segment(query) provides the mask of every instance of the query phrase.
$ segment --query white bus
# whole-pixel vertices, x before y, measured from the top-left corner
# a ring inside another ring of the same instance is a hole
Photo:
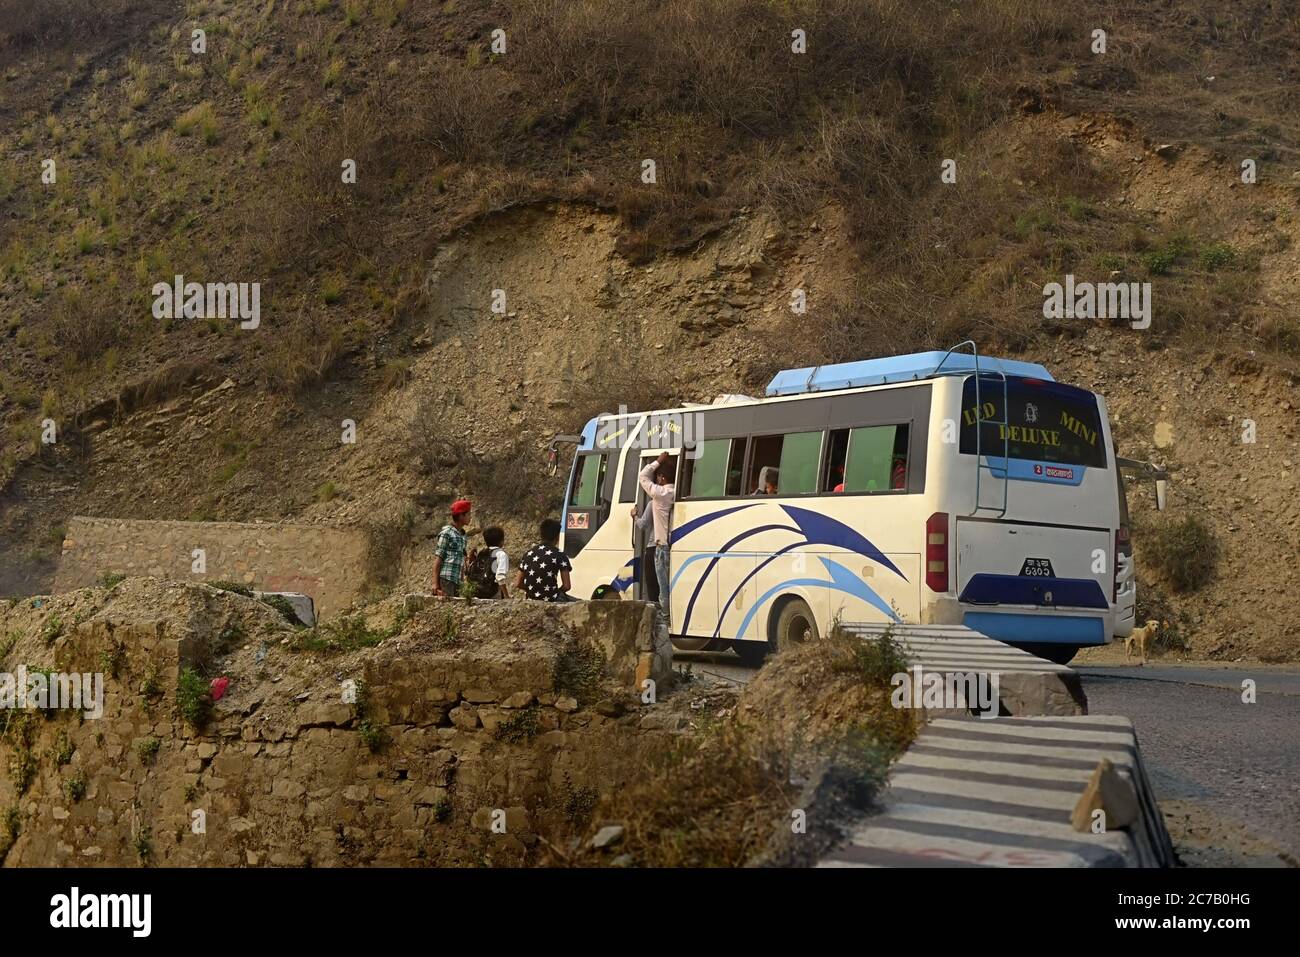
[[[574,597],[655,599],[658,585],[631,511],[644,505],[636,473],[663,450],[671,451],[676,487],[671,552],[671,632],[678,648],[732,648],[747,662],[758,663],[769,649],[827,633],[834,619],[959,624],[1064,663],[1082,646],[1103,644],[1132,630],[1136,595],[1122,483],[1103,398],[1089,391],[1056,382],[1042,365],[985,357],[969,352],[930,352],[778,373],[761,399],[727,396],[713,404],[595,418],[583,428],[567,488],[562,545],[571,560]]]

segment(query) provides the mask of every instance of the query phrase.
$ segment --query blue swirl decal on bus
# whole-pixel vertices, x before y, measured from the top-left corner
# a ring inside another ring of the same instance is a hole
[[[697,600],[721,559],[735,553],[731,551],[734,546],[756,534],[769,531],[788,531],[802,536],[802,541],[787,545],[765,559],[741,582],[722,608],[714,632],[715,637],[720,634],[723,619],[743,586],[776,557],[802,546],[825,546],[853,552],[887,568],[907,582],[906,576],[878,547],[854,529],[837,520],[805,508],[782,504],[781,508],[796,525],[766,524],[750,528],[733,537],[716,552],[706,552],[689,556],[676,569],[669,588],[675,589],[685,570],[697,561],[708,559],[709,564],[696,582],[686,608],[681,627],[682,633],[687,633]],[[671,541],[676,544],[688,535],[715,520],[761,503],[754,503],[725,509],[699,517],[674,530]],[[845,571],[858,586],[849,592],[880,608],[883,604],[878,595],[859,581],[857,577]],[[822,586],[846,592],[845,582],[837,580],[831,566],[843,570],[843,566],[830,561],[826,567],[832,574],[832,581],[810,580]],[[885,612],[892,616],[892,611],[884,604]],[[751,608],[746,623],[755,612]]]
[[[743,635],[760,608],[774,597],[786,590],[795,587],[816,587],[849,594],[869,603],[893,622],[902,620],[887,603],[847,568],[823,556],[818,556],[831,576],[831,581],[811,578],[785,580],[772,587],[761,595],[743,619],[737,634]]]

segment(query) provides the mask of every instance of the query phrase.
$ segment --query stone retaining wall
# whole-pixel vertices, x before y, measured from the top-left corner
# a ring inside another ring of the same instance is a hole
[[[0,745],[0,857],[7,866],[109,865],[232,866],[449,865],[526,864],[547,849],[540,838],[553,817],[571,824],[594,806],[596,797],[640,772],[637,743],[666,733],[643,719],[653,711],[630,688],[654,615],[643,603],[592,603],[593,609],[532,602],[432,602],[401,615],[379,644],[341,653],[312,648],[320,633],[293,629],[271,609],[253,599],[187,584],[131,579],[116,587],[0,604],[0,633],[16,636],[0,667],[13,672],[19,663],[65,671],[104,671],[104,716],[86,719],[76,711],[9,711]],[[180,717],[177,679],[190,667],[230,682],[200,731]]]

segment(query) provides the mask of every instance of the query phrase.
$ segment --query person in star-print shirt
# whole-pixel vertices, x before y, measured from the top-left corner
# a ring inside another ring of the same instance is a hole
[[[522,589],[528,599],[555,602],[567,602],[577,600],[568,594],[571,587],[570,571],[571,565],[569,559],[558,547],[561,526],[557,520],[548,518],[542,522],[539,529],[540,541],[529,548],[520,559],[515,578],[515,589]]]

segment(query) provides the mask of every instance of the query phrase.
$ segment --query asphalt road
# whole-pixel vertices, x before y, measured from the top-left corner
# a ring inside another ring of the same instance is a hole
[[[1213,830],[1215,819],[1275,846],[1300,863],[1300,671],[1265,667],[1149,666],[1080,667],[1091,713],[1123,714],[1133,721],[1156,795],[1161,804],[1174,803],[1166,818],[1187,809],[1194,815],[1193,827]],[[1242,680],[1256,681],[1257,696],[1253,705],[1242,702]],[[1177,830],[1177,821],[1170,820],[1171,833]]]
[[[1209,664],[1175,665],[1079,665],[1091,713],[1127,715],[1134,723],[1152,784],[1181,855],[1188,864],[1205,866],[1278,864],[1300,866],[1300,669]],[[717,680],[744,685],[755,673],[729,654],[678,652],[675,663]],[[1242,681],[1255,681],[1255,704],[1242,703]]]

